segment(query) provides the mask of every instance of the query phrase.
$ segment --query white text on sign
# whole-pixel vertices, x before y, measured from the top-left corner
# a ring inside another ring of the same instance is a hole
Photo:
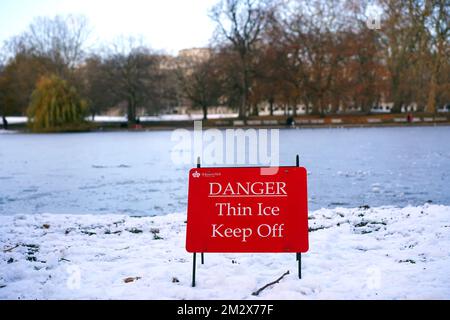
[[[223,224],[212,224],[212,238],[220,237],[223,238],[241,238],[241,242],[247,242],[247,239],[253,235],[253,228],[225,228]],[[261,238],[266,238],[270,237],[275,238],[279,238],[283,237],[284,224],[278,224],[270,225],[266,224],[262,224],[258,226],[256,231],[258,236]]]
[[[253,212],[252,207],[248,206],[241,206],[241,204],[237,204],[236,206],[233,206],[229,203],[216,203],[215,206],[219,209],[218,216],[252,216]],[[257,216],[278,216],[280,213],[280,208],[277,206],[263,206],[263,203],[257,203]]]

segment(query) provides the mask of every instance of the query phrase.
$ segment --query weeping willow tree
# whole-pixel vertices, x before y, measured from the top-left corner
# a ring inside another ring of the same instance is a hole
[[[30,129],[34,132],[71,131],[83,131],[89,128],[85,120],[87,110],[86,103],[79,96],[74,87],[69,86],[67,82],[54,75],[42,77],[38,82],[32,95],[30,104],[27,111],[28,115]]]

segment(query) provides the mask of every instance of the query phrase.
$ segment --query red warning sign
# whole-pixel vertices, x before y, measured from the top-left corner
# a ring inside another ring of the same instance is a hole
[[[188,252],[265,252],[269,253],[280,252],[293,252],[298,253],[308,251],[308,218],[307,195],[307,173],[305,168],[299,167],[279,167],[275,174],[265,175],[261,173],[261,168],[257,167],[250,168],[242,167],[240,168],[198,168],[190,170],[189,183],[187,235],[186,248]]]

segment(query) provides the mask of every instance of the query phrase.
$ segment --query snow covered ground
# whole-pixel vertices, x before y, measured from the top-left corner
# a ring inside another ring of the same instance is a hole
[[[27,121],[27,117],[6,117],[7,120],[9,124],[15,124],[26,123]]]
[[[140,117],[140,121],[180,121],[199,120],[203,120],[203,114],[197,113],[193,114],[172,114],[156,116],[144,116]],[[95,116],[94,122],[127,122],[127,117],[125,116]],[[228,113],[226,114],[208,114],[208,119],[224,119],[235,118],[239,115],[236,113]],[[18,124],[27,122],[27,117],[7,117],[8,124]],[[91,120],[91,117],[87,117],[86,120]]]
[[[17,131],[9,130],[0,129],[0,134],[10,134],[17,133]]]
[[[142,121],[180,121],[199,120],[203,120],[203,114],[174,114],[155,116],[142,116],[138,118]],[[97,122],[126,122],[128,118],[117,116],[119,117],[109,116],[96,116],[94,120]],[[238,114],[236,113],[229,113],[227,114],[208,114],[208,119],[220,119],[237,118]]]
[[[134,217],[115,215],[68,215],[56,214],[0,216],[0,299],[256,299],[252,292],[277,278],[289,269],[290,274],[260,294],[260,299],[450,299],[450,207],[426,204],[418,207],[343,208],[322,209],[310,213],[310,251],[303,255],[303,280],[298,280],[296,273],[295,254],[205,254],[205,265],[197,265],[197,288],[191,288],[192,256],[185,251],[185,214],[176,214],[154,217]]]

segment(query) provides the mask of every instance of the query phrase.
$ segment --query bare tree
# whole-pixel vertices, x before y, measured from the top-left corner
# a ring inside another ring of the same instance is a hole
[[[84,64],[77,69],[76,76],[79,80],[80,88],[80,92],[86,99],[92,120],[94,120],[96,115],[98,115],[115,105],[115,101],[113,91],[115,85],[114,80],[110,78],[106,65],[103,60],[99,55],[93,55],[86,59]]]
[[[445,99],[449,98],[448,92],[450,88],[449,84],[450,80],[449,72],[450,54],[450,29],[449,25],[450,19],[450,3],[445,0],[427,0],[425,7],[424,14],[429,16],[429,28],[427,28],[431,39],[430,47],[432,53],[430,66],[431,72],[431,79],[429,87],[428,98],[426,106],[426,112],[435,113],[437,103],[449,103]]]
[[[217,34],[222,41],[229,45],[237,54],[239,61],[237,66],[240,77],[238,84],[241,97],[241,102],[239,106],[239,117],[245,119],[247,115],[247,109],[253,73],[252,66],[252,54],[261,39],[262,30],[264,29],[269,9],[269,1],[259,0],[222,0],[211,10],[211,17],[217,26]]]
[[[43,17],[35,18],[26,31],[21,35],[15,38],[12,42],[15,47],[15,51],[25,51],[30,52],[36,55],[46,57],[52,60],[54,64],[59,66],[60,75],[64,75],[65,68],[69,69],[73,69],[84,59],[86,41],[88,40],[90,33],[88,22],[86,17],[78,15],[72,15],[62,16],[58,15],[53,18]]]
[[[126,102],[127,108],[128,123],[132,125],[136,123],[137,117],[136,111],[138,107],[151,108],[157,107],[157,100],[158,94],[156,85],[158,78],[159,61],[157,56],[151,53],[149,49],[143,45],[142,41],[131,37],[118,39],[109,50],[105,63],[116,103]]]
[[[260,102],[267,102],[269,105],[269,111],[271,116],[273,116],[275,102],[280,102],[284,91],[290,89],[286,79],[284,53],[282,49],[273,42],[269,45],[265,45],[259,49],[259,57],[257,60],[255,76],[255,80],[252,89],[251,96],[252,104],[257,106]],[[258,108],[254,106],[253,115],[257,115]]]
[[[284,80],[292,89],[290,102],[293,106],[294,114],[298,103],[302,101],[306,106],[307,113],[311,104],[313,113],[325,113],[331,104],[331,97],[338,73],[344,59],[344,54],[342,46],[342,35],[351,25],[349,17],[343,14],[346,2],[336,0],[330,1],[313,0],[309,1],[303,0],[298,0],[287,5],[274,22],[274,42],[279,44],[281,55],[286,76]]]
[[[36,83],[41,76],[46,74],[55,73],[54,65],[46,57],[39,57],[25,53],[19,53],[8,60],[4,66],[0,76],[0,105],[2,116],[24,114],[30,101],[31,93],[33,92]]]
[[[307,31],[305,27],[305,17],[302,10],[295,10],[291,12],[292,8],[288,5],[283,7],[281,11],[270,20],[270,26],[267,31],[267,37],[269,38],[270,44],[276,56],[274,60],[277,62],[277,69],[282,72],[282,76],[280,80],[283,84],[284,88],[283,93],[285,103],[294,105],[293,114],[295,117],[296,111],[296,104],[302,100],[306,103],[306,93],[305,86],[307,78],[307,70],[305,54],[307,49],[305,45]]]
[[[428,105],[428,112],[434,112],[436,96],[437,77],[443,56],[438,44],[443,42],[441,36],[447,34],[448,38],[448,25],[440,32],[440,28],[449,15],[440,18],[439,0],[418,1],[414,0],[378,0],[384,9],[383,34],[386,64],[390,74],[391,84],[390,88],[394,105],[393,111],[398,112],[405,106],[415,103],[423,106]],[[427,93],[426,87],[429,87],[427,99]],[[436,17],[441,22],[435,21]],[[436,40],[433,45],[432,39]]]
[[[191,103],[193,107],[201,107],[203,114],[203,119],[207,121],[208,109],[209,107],[218,105],[221,94],[221,82],[219,69],[217,65],[217,61],[212,50],[210,50],[207,57],[182,57],[179,62],[178,69],[178,78],[180,82],[182,90],[186,97]]]
[[[6,58],[3,48],[0,48],[0,113],[2,117],[3,128],[8,130],[8,123],[6,117],[6,94],[7,89],[5,76]]]

